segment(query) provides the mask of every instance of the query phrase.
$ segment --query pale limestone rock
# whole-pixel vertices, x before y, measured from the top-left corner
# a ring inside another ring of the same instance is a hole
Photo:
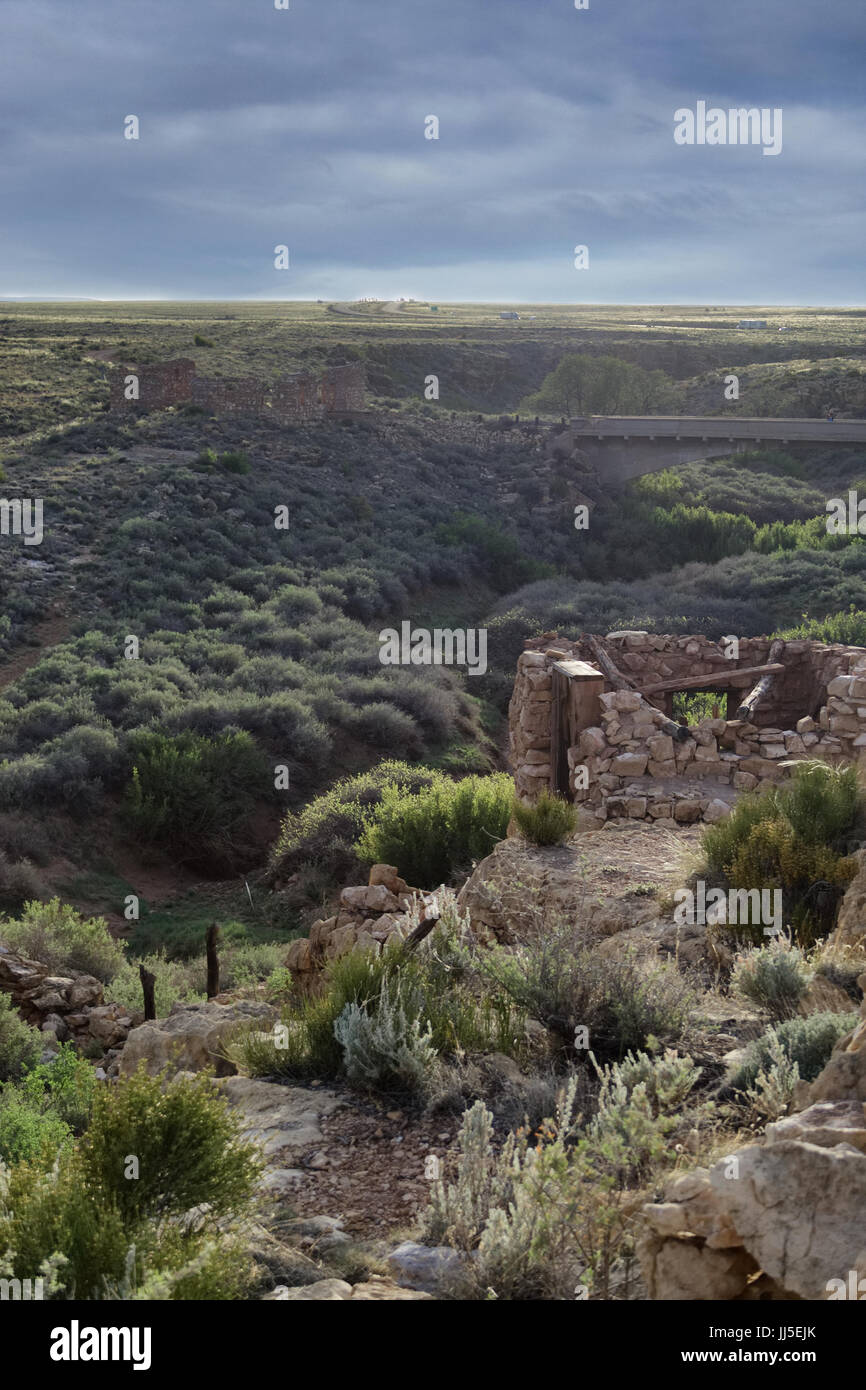
[[[723,1160],[710,1171],[710,1183],[741,1238],[745,1249],[779,1286],[806,1299],[825,1299],[828,1281],[855,1269],[866,1275],[866,1156],[845,1144],[830,1148],[786,1139],[763,1147],[755,1145],[737,1152],[738,1177],[726,1178],[727,1160]]]
[[[120,1058],[120,1075],[132,1075],[142,1061],[149,1075],[157,1075],[166,1065],[174,1070],[197,1071],[212,1065],[217,1075],[231,1075],[236,1069],[233,1064],[220,1055],[220,1044],[227,1034],[241,1023],[259,1019],[263,1030],[270,1028],[279,1016],[276,1009],[262,1002],[240,1000],[229,1004],[219,1004],[213,1001],[203,1004],[174,1004],[168,1017],[139,1025],[130,1031]]]

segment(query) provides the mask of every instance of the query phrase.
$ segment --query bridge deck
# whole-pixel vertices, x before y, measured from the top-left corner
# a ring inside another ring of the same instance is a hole
[[[746,439],[750,440],[807,441],[826,443],[851,442],[866,442],[866,420],[835,420],[728,417],[615,417],[589,416],[570,420],[572,433],[577,436],[599,439],[607,438],[626,439],[631,438],[701,440],[719,439],[728,440]]]

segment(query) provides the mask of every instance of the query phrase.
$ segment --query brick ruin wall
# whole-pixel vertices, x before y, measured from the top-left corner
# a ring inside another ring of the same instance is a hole
[[[151,410],[186,404],[196,405],[217,414],[267,415],[281,423],[294,423],[365,412],[366,377],[363,365],[355,363],[326,368],[320,378],[309,372],[296,373],[267,384],[252,378],[210,378],[198,376],[192,359],[179,360],[133,369],[117,369],[110,376],[110,407],[112,411]],[[138,400],[126,399],[126,380],[131,374],[138,378]]]
[[[722,819],[738,793],[783,780],[804,757],[836,763],[866,760],[866,648],[790,640],[779,659],[784,665],[750,723],[722,716],[692,724],[682,742],[672,738],[660,695],[614,688],[607,680],[598,701],[598,723],[583,730],[567,750],[569,796],[600,824],[611,818],[672,819],[681,823]],[[551,717],[554,662],[573,659],[596,663],[587,646],[550,635],[529,642],[520,658],[509,713],[510,760],[518,796],[530,803],[551,783]],[[677,637],[637,633],[610,634],[598,642],[620,672],[639,687],[661,681],[706,676],[708,688],[735,669],[766,664],[771,643],[769,638],[740,639],[738,660],[726,658],[723,643],[712,643],[703,636]],[[730,714],[751,689],[747,682],[732,696]],[[719,695],[720,715],[726,697]]]

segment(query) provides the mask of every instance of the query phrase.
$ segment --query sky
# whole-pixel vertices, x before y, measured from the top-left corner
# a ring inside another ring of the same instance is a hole
[[[863,304],[866,237],[866,5],[863,0],[592,0],[579,11],[572,0],[287,0],[154,0],[0,0],[0,297],[348,300],[363,297],[521,303]],[[675,112],[706,107],[781,110],[782,149],[772,156],[755,144],[677,144]],[[139,139],[125,139],[128,116],[138,117]],[[288,246],[288,269],[274,266],[278,246]],[[425,137],[431,115],[438,119],[438,140]],[[575,268],[575,247],[586,246],[585,268]]]

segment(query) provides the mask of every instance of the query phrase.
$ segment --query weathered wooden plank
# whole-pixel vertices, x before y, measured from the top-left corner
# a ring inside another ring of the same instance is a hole
[[[570,680],[604,680],[603,673],[589,663],[573,659],[553,662],[553,669],[560,672]]]
[[[554,669],[552,673],[552,694],[550,736],[550,787],[553,792],[567,794],[568,790],[568,773],[566,731],[566,704],[569,684],[566,676],[561,672]]]
[[[758,706],[772,687],[775,677],[776,671],[768,671],[754,686],[748,695],[738,708],[735,718],[750,721]],[[779,658],[783,654],[785,643],[780,639],[773,643],[768,654],[769,663],[776,663],[776,668],[784,670],[784,665],[780,665]]]
[[[724,673],[720,671],[699,676],[681,677],[644,685],[640,689],[645,695],[690,689],[700,689],[711,690],[737,684],[747,684],[757,676],[776,673],[785,670],[784,664],[777,662],[769,662],[762,665],[737,669]]]

